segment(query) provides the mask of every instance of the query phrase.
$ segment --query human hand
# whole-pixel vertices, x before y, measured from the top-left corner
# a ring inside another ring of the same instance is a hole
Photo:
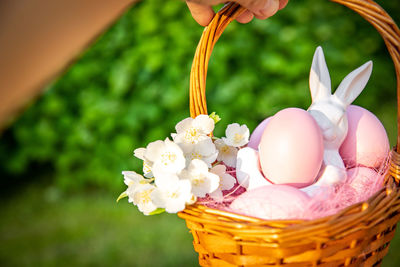
[[[248,23],[255,17],[259,19],[265,19],[275,14],[279,10],[283,8],[288,4],[288,0],[230,0],[236,2],[246,8],[247,10],[236,19],[239,23]],[[186,0],[188,6],[191,13],[193,17],[199,24],[203,26],[207,26],[210,22],[215,14],[212,8],[213,5],[216,5],[227,1],[221,0]]]

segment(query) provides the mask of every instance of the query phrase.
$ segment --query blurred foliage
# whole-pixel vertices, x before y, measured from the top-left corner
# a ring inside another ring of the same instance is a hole
[[[188,108],[188,92],[190,65],[202,28],[196,24],[181,1],[147,0],[136,5],[125,14],[55,82],[47,88],[42,96],[30,106],[8,130],[3,133],[0,142],[0,176],[3,182],[17,179],[30,180],[46,168],[61,188],[72,189],[92,185],[119,191],[122,186],[121,170],[140,170],[140,162],[132,157],[133,148],[145,146],[148,142],[164,138],[173,131],[176,123],[189,115]],[[380,115],[392,139],[394,134],[395,94],[395,77],[393,65],[377,32],[362,18],[344,7],[327,1],[304,0],[300,1],[290,1],[289,6],[267,21],[256,20],[246,25],[232,23],[220,39],[212,56],[207,79],[209,112],[215,111],[223,118],[216,131],[216,136],[222,136],[226,125],[233,122],[246,123],[251,130],[262,120],[283,108],[294,106],[304,108],[309,107],[308,75],[314,50],[320,44],[324,49],[334,88],[351,71],[371,58],[374,62],[374,69],[369,85],[356,102]],[[393,15],[395,20],[399,21],[400,5],[397,1],[378,1]]]

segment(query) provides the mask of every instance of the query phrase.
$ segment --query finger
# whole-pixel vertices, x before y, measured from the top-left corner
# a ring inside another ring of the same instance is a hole
[[[284,8],[285,6],[286,8],[286,4],[287,5],[289,0],[280,0],[279,9],[280,10]]]
[[[253,13],[248,10],[245,11],[245,12],[236,18],[237,21],[244,24],[247,23],[249,23],[254,17]]]
[[[267,1],[263,8],[255,12],[254,13],[255,17],[259,19],[265,19],[270,17],[276,13],[279,9],[280,1],[278,0],[270,0],[268,1]]]
[[[187,2],[187,5],[193,17],[196,21],[198,23],[202,26],[207,26],[210,22],[211,21],[215,14],[211,6],[204,5],[192,2]]]

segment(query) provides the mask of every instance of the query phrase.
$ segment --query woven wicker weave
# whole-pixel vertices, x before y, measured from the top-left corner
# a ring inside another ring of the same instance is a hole
[[[398,185],[400,178],[400,156],[395,149],[391,152],[389,172],[386,178],[386,187],[378,192],[366,202],[353,205],[332,216],[310,221],[269,221],[209,208],[199,205],[194,205],[179,213],[180,217],[185,219],[194,239],[193,243],[195,249],[199,254],[199,263],[203,266],[337,266],[379,266],[388,249],[389,244],[394,235],[396,225],[400,218],[400,191]],[[204,31],[196,51],[191,72],[190,95],[190,109],[192,117],[202,114],[207,114],[205,91],[206,78],[208,63],[214,45],[228,24],[245,10],[241,7],[232,3],[225,6],[214,18],[208,27]],[[357,12],[372,24],[382,36],[393,60],[396,70],[398,99],[400,104],[400,31],[388,14],[378,5],[370,0],[332,0]],[[400,126],[398,133],[397,144],[400,144]]]

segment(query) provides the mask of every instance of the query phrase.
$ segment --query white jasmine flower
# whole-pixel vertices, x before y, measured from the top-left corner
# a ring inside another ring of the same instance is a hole
[[[246,145],[249,141],[250,132],[247,126],[245,125],[241,125],[241,127],[238,123],[229,124],[226,130],[226,139],[224,136],[222,139],[227,145],[235,147],[240,147]]]
[[[223,195],[222,190],[230,190],[235,185],[236,181],[236,179],[232,176],[226,173],[226,167],[223,165],[216,165],[209,171],[219,176],[220,180],[219,186],[214,192],[210,193],[210,196],[214,199],[218,201],[222,201],[223,199]]]
[[[205,197],[207,193],[211,193],[217,189],[219,185],[219,178],[217,174],[210,173],[206,163],[201,160],[197,159],[193,159],[186,170],[181,173],[181,177],[190,181],[192,186],[192,192],[195,196],[200,197]]]
[[[128,201],[131,203],[135,202],[134,201],[133,196],[134,198],[134,194],[137,189],[138,188],[142,186],[150,183],[150,180],[146,179],[141,175],[140,175],[133,171],[123,171],[122,173],[124,176],[124,182],[128,187],[126,191],[124,192],[128,197]]]
[[[156,177],[162,175],[166,173],[170,173],[175,174],[180,172],[186,165],[186,161],[183,152],[179,146],[167,138],[165,141],[157,141],[150,143],[147,147],[145,152],[144,157],[154,163],[151,167],[152,174]]]
[[[123,171],[122,173],[124,176],[124,182],[128,187],[133,186],[140,184],[144,184],[149,183],[149,181],[145,179],[142,175],[140,175],[133,171]]]
[[[191,145],[196,144],[201,141],[208,138],[208,135],[213,131],[214,127],[214,120],[209,117],[210,116],[204,115],[198,115],[195,119],[191,118],[187,118],[178,123],[175,128],[177,133],[172,135],[175,142],[182,145],[182,147],[185,152]]]
[[[225,163],[227,166],[234,167],[236,166],[236,162],[238,150],[237,148],[232,146],[228,146],[223,140],[219,139],[217,139],[214,143],[218,151],[217,161],[221,161]]]
[[[207,164],[208,168],[212,168],[212,163],[217,159],[218,153],[216,147],[212,141],[212,140],[209,136],[208,138],[201,141],[191,146],[190,147],[185,154],[186,158],[188,164],[189,163],[194,159],[198,159],[203,161]]]
[[[131,190],[128,187],[127,193],[129,197],[129,202],[133,202],[133,204],[137,206],[140,211],[144,213],[144,215],[150,215],[150,213],[154,211],[158,208],[154,203],[151,196],[152,192],[157,188],[153,185],[149,184],[139,184],[138,186]]]
[[[151,197],[156,205],[161,208],[165,208],[168,213],[176,213],[185,209],[186,203],[191,203],[193,200],[193,195],[191,192],[191,186],[190,181],[186,180],[176,180],[176,183],[173,183],[167,186],[158,187],[151,193]]]

